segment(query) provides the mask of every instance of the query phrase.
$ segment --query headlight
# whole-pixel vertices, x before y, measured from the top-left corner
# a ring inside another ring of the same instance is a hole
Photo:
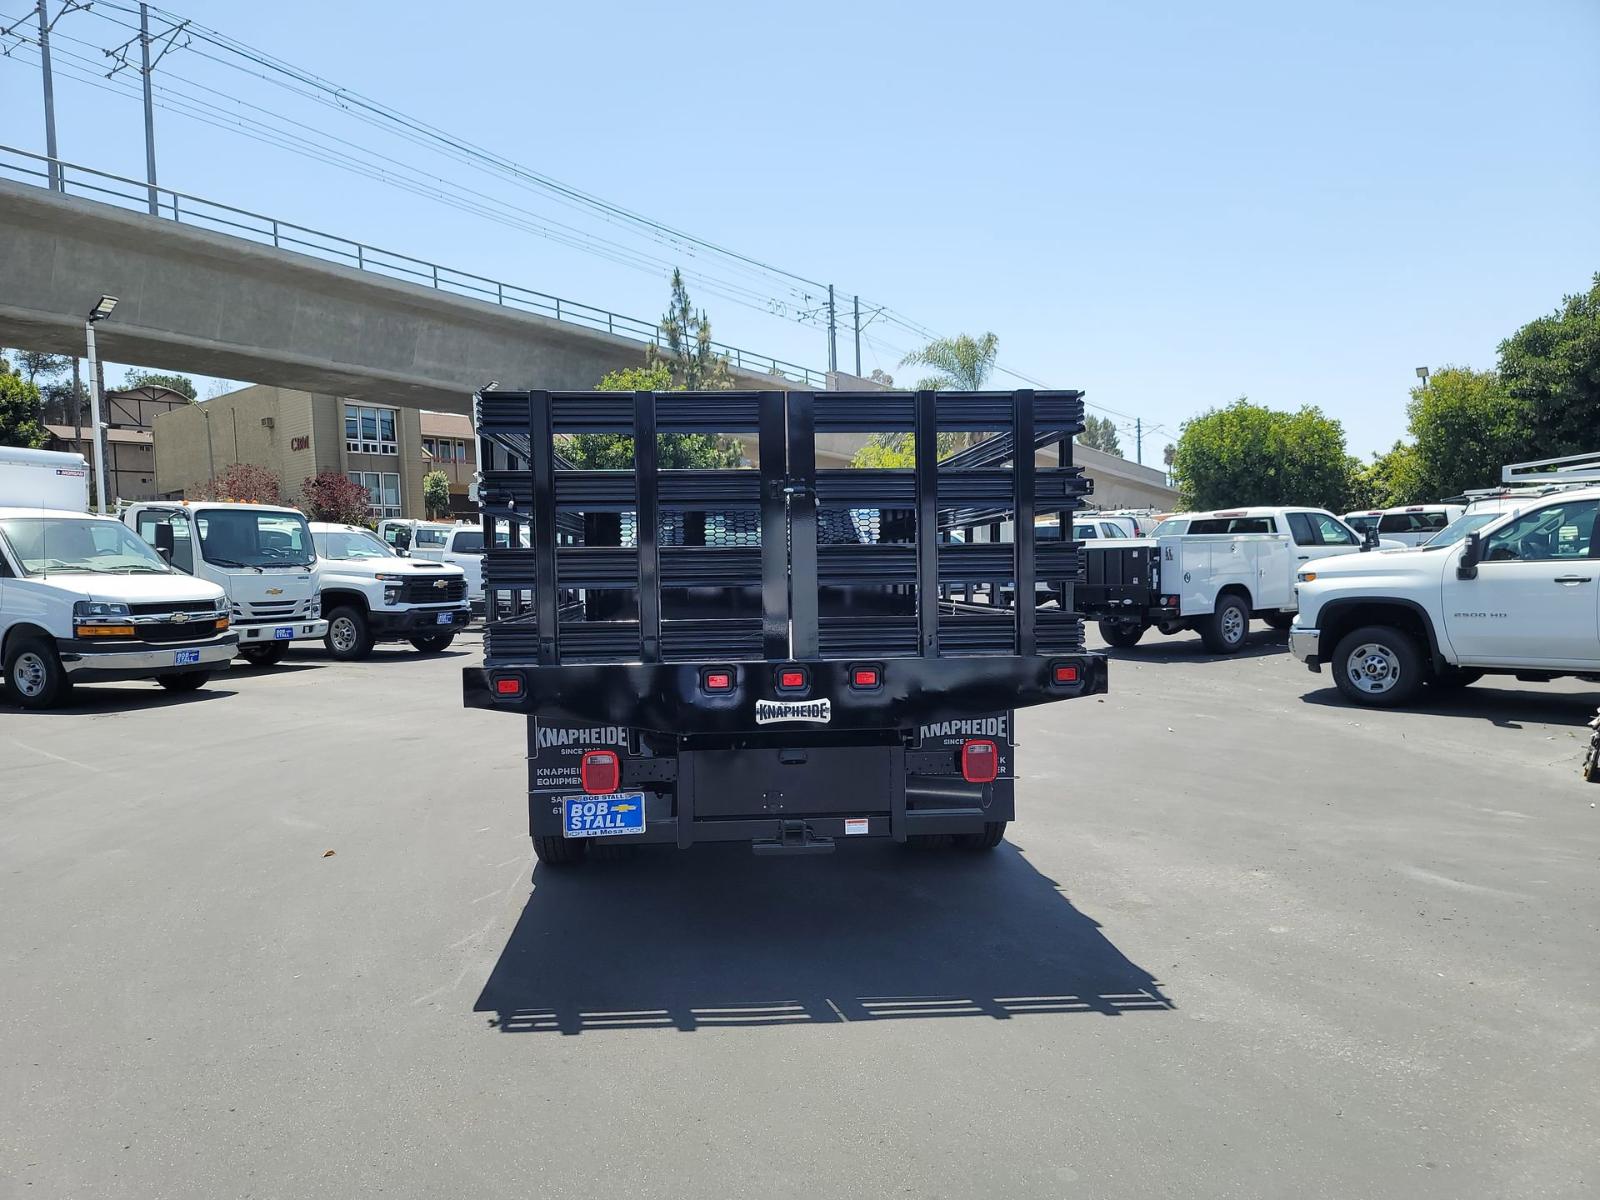
[[[113,617],[127,618],[130,614],[129,606],[125,603],[111,603],[84,601],[79,601],[74,604],[73,612],[76,620],[95,620]]]
[[[1308,583],[1314,581],[1317,577],[1316,572],[1300,572],[1297,576],[1298,582],[1303,583]]]
[[[309,609],[309,615],[311,619],[319,619],[321,615],[321,610],[320,595],[311,597]]]
[[[384,601],[385,605],[393,605],[398,602],[401,594],[402,588],[397,585],[387,585],[384,590]]]
[[[407,575],[390,573],[378,573],[373,577],[379,581],[403,583],[407,579]]]
[[[214,602],[214,610],[217,615],[227,615],[230,610],[229,602],[226,596],[217,598]]]

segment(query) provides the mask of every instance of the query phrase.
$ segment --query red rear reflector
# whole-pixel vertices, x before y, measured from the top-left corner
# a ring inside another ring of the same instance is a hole
[[[869,689],[878,687],[880,682],[879,672],[873,668],[856,668],[852,675],[852,685],[857,688],[864,688]]]
[[[614,750],[591,750],[585,752],[581,761],[580,774],[582,785],[585,792],[592,795],[605,795],[615,793],[620,785],[620,758]]]
[[[998,753],[996,744],[992,741],[980,740],[964,742],[961,753],[961,766],[964,780],[970,783],[987,783],[995,781],[998,774]]]
[[[732,689],[732,675],[727,672],[708,672],[704,677],[704,686],[707,691],[727,691]]]
[[[1057,665],[1054,670],[1054,681],[1059,684],[1076,684],[1079,680],[1079,669],[1073,665]]]
[[[522,691],[522,685],[520,679],[512,677],[502,677],[495,680],[495,690],[497,695],[511,697],[520,695]]]
[[[803,670],[793,669],[785,669],[778,672],[778,687],[786,689],[798,689],[806,686],[806,675]]]

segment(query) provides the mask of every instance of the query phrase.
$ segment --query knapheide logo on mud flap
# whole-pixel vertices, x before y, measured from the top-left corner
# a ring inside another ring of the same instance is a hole
[[[758,725],[781,721],[803,721],[828,724],[831,720],[831,701],[827,699],[802,701],[780,701],[758,700],[756,704],[756,720]]]

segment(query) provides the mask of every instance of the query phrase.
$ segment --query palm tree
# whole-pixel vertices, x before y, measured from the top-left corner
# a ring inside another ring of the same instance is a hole
[[[997,336],[990,331],[975,339],[965,333],[952,338],[935,339],[922,349],[906,356],[899,364],[932,367],[938,373],[918,381],[916,389],[979,391],[994,369],[997,355]]]

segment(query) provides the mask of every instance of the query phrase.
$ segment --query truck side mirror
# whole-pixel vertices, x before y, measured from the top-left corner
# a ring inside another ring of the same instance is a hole
[[[170,564],[175,546],[175,537],[173,527],[168,523],[162,522],[153,526],[153,546],[161,557]]]
[[[1481,536],[1475,532],[1467,536],[1457,567],[1457,580],[1467,580],[1476,579],[1478,572],[1477,568],[1481,558]]]
[[[1363,553],[1377,549],[1380,543],[1380,539],[1377,527],[1373,525],[1368,527],[1364,532],[1361,547]]]
[[[165,546],[158,546],[154,548],[159,557],[170,567],[172,564],[172,548]]]

